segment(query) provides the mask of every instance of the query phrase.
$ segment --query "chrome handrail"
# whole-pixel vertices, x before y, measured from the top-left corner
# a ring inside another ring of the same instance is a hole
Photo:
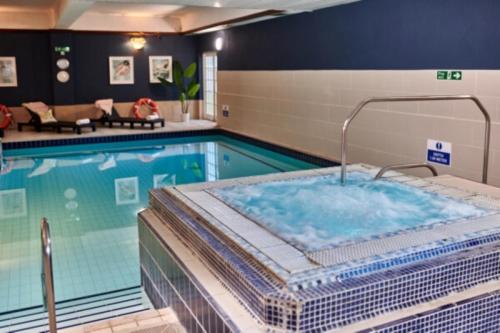
[[[426,163],[421,163],[423,164],[403,164],[384,166],[386,167],[381,168],[374,178],[374,180],[376,180],[380,179],[383,175],[389,171],[396,170],[402,170],[418,168],[426,168],[430,170],[432,172],[433,176],[438,176],[438,172],[436,168],[435,167],[431,165]]]
[[[52,245],[50,235],[50,228],[47,220],[45,217],[41,219],[41,234],[42,256],[42,269],[41,276],[44,307],[48,314],[49,329],[50,333],[56,333],[57,329],[54,288],[52,264]]]
[[[485,132],[484,145],[483,168],[482,183],[487,184],[488,174],[489,153],[490,145],[491,123],[490,115],[478,98],[472,95],[427,95],[425,96],[404,96],[382,97],[375,97],[369,98],[361,102],[351,113],[345,121],[342,129],[341,148],[341,184],[345,184],[346,178],[347,150],[347,133],[349,126],[352,121],[366,105],[376,102],[398,102],[421,101],[438,101],[461,100],[469,100],[473,101],[482,113],[485,119]]]
[[[4,167],[3,150],[3,140],[4,139],[0,138],[0,171],[2,171]]]

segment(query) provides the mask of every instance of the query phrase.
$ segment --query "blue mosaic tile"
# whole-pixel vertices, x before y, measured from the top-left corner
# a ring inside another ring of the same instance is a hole
[[[402,258],[404,265],[394,266],[391,262],[379,263],[363,272],[347,272],[346,279],[326,282],[314,281],[309,288],[299,288],[294,292],[288,292],[285,283],[273,276],[250,257],[246,256],[244,250],[221,239],[216,230],[208,230],[204,223],[176,205],[165,191],[153,191],[150,200],[150,205],[176,233],[208,266],[262,320],[272,328],[309,333],[341,328],[346,325],[377,316],[381,313],[399,310],[421,303],[427,302],[444,296],[500,277],[500,243],[497,235],[491,235],[474,241],[468,240],[463,243],[437,249],[435,253],[408,254],[408,258]]]
[[[208,294],[187,271],[169,248],[155,236],[153,231],[140,220],[139,227],[141,270],[141,279],[146,292],[156,308],[169,306],[173,308],[181,322],[188,332],[207,332],[211,333],[240,332],[231,320],[213,301]]]
[[[500,318],[499,314],[500,304],[500,291],[497,291],[459,302],[455,304],[448,304],[437,309],[391,322],[380,326],[365,330],[359,333],[385,333],[408,332],[443,333],[452,333],[456,332],[467,333],[476,333],[480,332],[489,333],[493,333],[500,332]]]

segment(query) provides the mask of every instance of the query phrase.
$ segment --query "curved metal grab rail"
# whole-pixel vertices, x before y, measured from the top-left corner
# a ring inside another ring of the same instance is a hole
[[[374,178],[374,180],[376,180],[380,179],[383,175],[389,171],[396,170],[402,170],[418,168],[426,168],[430,170],[432,172],[433,176],[438,176],[438,172],[436,168],[435,167],[431,165],[426,163],[421,163],[423,164],[403,164],[384,166],[386,167],[381,168]]]
[[[41,219],[41,235],[42,257],[42,270],[41,275],[44,307],[48,312],[49,329],[51,333],[56,333],[57,331],[56,313],[55,306],[55,300],[52,265],[52,248],[49,225],[47,220],[45,217]]]
[[[472,95],[427,95],[425,96],[405,96],[383,97],[377,97],[369,98],[361,102],[351,113],[345,121],[342,129],[341,148],[341,184],[345,184],[346,178],[347,150],[347,133],[349,126],[352,121],[366,105],[376,102],[397,102],[420,101],[436,101],[459,100],[470,100],[474,102],[482,113],[485,119],[485,129],[483,167],[482,183],[487,184],[488,174],[489,150],[490,146],[491,118],[488,112],[478,98]]]

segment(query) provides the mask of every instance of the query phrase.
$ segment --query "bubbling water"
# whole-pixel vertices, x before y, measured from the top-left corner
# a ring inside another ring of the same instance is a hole
[[[440,222],[481,217],[487,214],[487,211],[467,203],[431,193],[400,183],[381,180],[373,181],[370,175],[360,172],[351,172],[346,185],[341,187],[338,175],[319,176],[282,181],[278,181],[249,185],[241,185],[211,190],[211,192],[230,206],[277,234],[284,239],[298,244],[306,250],[313,250],[328,246],[391,232],[395,232]]]

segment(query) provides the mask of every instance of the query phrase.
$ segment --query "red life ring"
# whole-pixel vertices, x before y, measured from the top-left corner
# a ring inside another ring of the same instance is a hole
[[[135,102],[133,108],[133,113],[136,118],[140,119],[144,118],[140,112],[140,109],[142,105],[148,105],[148,106],[152,113],[160,114],[159,113],[159,108],[156,102],[149,98],[141,98]]]
[[[12,121],[12,114],[8,107],[2,104],[0,104],[0,112],[4,114],[4,118],[2,122],[0,124],[0,128],[4,129],[8,127],[11,123]]]

